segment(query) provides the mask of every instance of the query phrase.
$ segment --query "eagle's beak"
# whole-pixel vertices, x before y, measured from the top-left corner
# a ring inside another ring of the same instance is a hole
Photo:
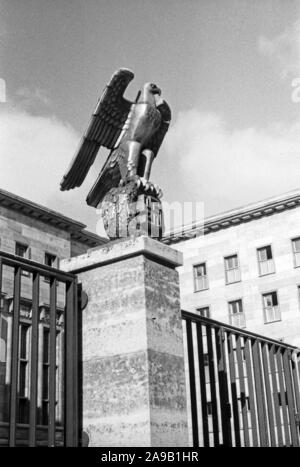
[[[152,91],[154,95],[158,95],[161,96],[161,89],[157,87],[154,89],[152,90],[154,91]]]

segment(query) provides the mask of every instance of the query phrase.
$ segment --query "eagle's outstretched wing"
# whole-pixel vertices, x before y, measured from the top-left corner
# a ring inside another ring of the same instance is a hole
[[[147,145],[153,152],[155,158],[156,156],[165,136],[165,135],[168,130],[171,120],[171,110],[167,102],[162,99],[160,103],[155,107],[160,111],[161,115],[161,123],[159,128],[154,134]]]
[[[120,135],[130,110],[132,103],[124,98],[123,95],[130,81],[134,78],[134,74],[128,69],[119,69],[112,77],[108,85],[106,86],[93,114],[88,127],[83,137],[80,142],[79,147],[68,169],[61,182],[61,190],[67,190],[81,185],[94,161],[100,146],[104,146],[109,149],[114,148]]]

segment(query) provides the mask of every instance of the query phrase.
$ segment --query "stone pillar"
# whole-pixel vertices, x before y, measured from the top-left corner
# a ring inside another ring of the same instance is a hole
[[[188,440],[183,346],[178,274],[174,267],[182,265],[182,254],[171,248],[151,238],[143,236],[137,238],[108,243],[83,255],[63,261],[62,269],[76,273],[88,298],[88,304],[82,315],[83,330],[83,428],[88,434],[91,446],[187,446]]]

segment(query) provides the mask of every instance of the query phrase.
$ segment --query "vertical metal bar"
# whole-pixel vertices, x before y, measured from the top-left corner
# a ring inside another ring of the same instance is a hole
[[[241,348],[241,337],[239,334],[236,338],[236,348],[238,368],[240,385],[241,407],[242,407],[243,429],[245,446],[248,447],[250,446],[249,428],[248,423],[248,417],[246,399],[245,381],[244,368],[242,353]]]
[[[14,290],[13,295],[14,299],[13,306],[13,318],[12,341],[12,349],[11,372],[10,404],[10,413],[9,436],[9,446],[13,448],[16,444],[16,423],[18,412],[18,397],[17,393],[18,381],[18,371],[19,349],[19,324],[20,304],[21,282],[21,267],[17,265],[14,269]]]
[[[35,447],[36,443],[36,435],[37,413],[37,394],[38,372],[38,333],[39,311],[39,290],[40,278],[38,273],[33,273],[32,308],[32,321],[31,344],[31,362],[30,369],[31,367],[30,382],[30,405],[29,428],[29,446]]]
[[[276,353],[276,357],[278,372],[279,385],[280,391],[281,405],[283,417],[283,421],[285,437],[285,444],[288,448],[291,444],[290,440],[289,425],[287,408],[286,399],[286,394],[284,385],[283,372],[282,362],[281,355],[281,349],[278,345]]]
[[[264,376],[266,393],[269,425],[271,445],[272,447],[276,446],[275,425],[273,410],[272,397],[270,381],[270,377],[268,361],[268,343],[262,343],[261,345]]]
[[[294,359],[293,358],[291,362],[292,368],[293,380],[293,384],[295,396],[296,404],[296,411],[299,417],[300,407],[300,391],[298,378],[297,363],[297,356],[294,361]]]
[[[79,286],[77,277],[73,282],[74,291],[73,300],[74,305],[73,308],[73,334],[72,338],[73,352],[73,379],[74,383],[73,398],[73,446],[77,448],[79,441],[79,376],[79,313],[79,300],[78,295],[80,291],[80,307],[82,302],[82,284]]]
[[[64,388],[64,373],[63,375],[64,370],[63,366],[64,358],[64,328],[63,330],[64,322],[64,317],[62,314],[59,321],[60,326],[60,330],[58,336],[58,375],[57,380],[58,378],[58,399],[57,414],[58,420],[61,425],[63,424],[63,410]]]
[[[191,322],[188,318],[186,320],[187,343],[188,355],[189,375],[190,383],[191,410],[192,425],[193,446],[198,447],[199,445],[198,420],[197,406],[196,393],[195,372],[194,365],[194,357],[193,344],[192,327]]]
[[[39,310],[39,317],[38,334],[39,338],[38,341],[38,367],[37,371],[38,375],[37,390],[37,399],[38,415],[38,419],[37,423],[42,425],[42,420],[43,416],[42,412],[43,396],[43,371],[44,349],[44,325],[42,321],[43,316],[43,312]]]
[[[296,407],[294,398],[293,394],[291,372],[290,363],[291,355],[291,351],[285,347],[283,350],[283,361],[284,377],[286,385],[287,400],[289,416],[290,424],[292,446],[297,447],[299,446],[299,439],[298,428],[296,425],[296,418],[295,420],[296,412]]]
[[[238,401],[236,378],[235,364],[234,355],[233,340],[233,336],[230,332],[228,342],[227,340],[228,350],[229,367],[230,373],[231,389],[232,399],[233,417],[234,425],[235,439],[235,443],[236,447],[241,447],[240,426],[239,414]]]
[[[7,317],[7,335],[6,356],[6,365],[5,380],[5,384],[10,391],[11,383],[11,375],[12,353],[12,346],[13,324],[13,313],[9,313]]]
[[[55,431],[56,425],[55,420],[56,392],[56,304],[57,286],[56,288],[57,281],[55,278],[51,278],[50,281],[50,357],[49,380],[49,409],[48,442],[48,446],[51,447],[55,446]]]
[[[77,343],[76,341],[78,356],[78,368],[77,379],[78,383],[77,406],[77,412],[78,416],[77,421],[77,428],[78,438],[75,442],[76,446],[82,446],[86,443],[83,438],[83,416],[82,418],[83,410],[83,393],[82,389],[83,385],[83,345],[82,341],[83,337],[82,332],[83,327],[82,324],[82,318],[84,308],[87,304],[85,302],[83,309],[82,302],[82,296],[81,299],[78,303],[77,336]],[[185,357],[187,353],[186,342],[186,331],[184,328],[184,351]],[[82,284],[79,283],[78,286],[79,290],[82,290]],[[187,393],[189,390],[187,387]]]
[[[7,403],[7,385],[6,387],[7,380],[6,382],[7,376],[7,369],[8,351],[7,347],[8,341],[8,330],[9,332],[8,323],[8,319],[7,321],[7,328],[6,349],[6,355],[4,361],[4,377],[5,381],[2,382],[4,383],[0,389],[0,400],[6,401]],[[1,302],[0,305],[0,340],[2,336],[2,326],[3,322],[2,313],[4,310],[4,295],[2,298],[2,287],[3,269],[3,265],[1,255],[0,258],[0,303],[2,299],[2,311],[1,309]],[[2,414],[0,421],[7,421],[7,408]]]
[[[253,364],[255,380],[255,384],[257,400],[258,418],[261,446],[264,447],[268,447],[268,432],[267,428],[266,407],[263,384],[262,375],[262,371],[260,358],[259,347],[259,342],[255,338],[252,346]]]
[[[253,446],[256,447],[259,445],[258,440],[257,419],[256,414],[255,395],[254,388],[253,371],[251,361],[251,341],[248,339],[244,339],[244,348],[246,364],[247,375],[249,395],[251,420],[252,438]]]
[[[281,422],[280,412],[280,408],[278,398],[278,389],[276,373],[275,362],[275,347],[276,346],[272,345],[269,349],[269,358],[271,375],[272,379],[273,395],[274,408],[277,430],[278,447],[282,447],[283,445],[283,440]]]
[[[224,333],[224,329],[221,327],[216,330],[216,346],[218,366],[219,391],[221,411],[221,418],[223,437],[223,444],[226,446],[232,446],[231,428],[230,417],[230,406],[228,389],[227,378],[227,370],[225,356],[224,342],[225,338]]]
[[[2,291],[2,283],[3,269],[3,265],[1,257],[0,258],[0,299],[1,301]]]
[[[217,402],[216,389],[216,385],[214,367],[214,357],[212,339],[212,330],[211,325],[207,324],[206,325],[207,346],[208,350],[209,369],[210,387],[211,397],[212,409],[213,429],[214,447],[219,446],[219,430],[218,413]]]
[[[65,332],[65,398],[64,402],[65,418],[65,445],[68,447],[74,447],[78,446],[78,290],[77,279],[75,279],[66,285],[66,301]]]
[[[2,280],[3,268],[1,256],[0,257],[0,338],[1,340],[2,332],[2,315],[1,310],[2,292]],[[4,299],[3,297],[2,308],[3,310]],[[4,393],[2,396],[0,392],[0,397],[4,397]]]
[[[209,429],[208,424],[207,401],[206,386],[205,369],[203,351],[203,342],[202,327],[200,323],[196,324],[197,333],[198,353],[198,357],[199,371],[200,381],[201,401],[202,415],[203,435],[204,447],[209,447]]]

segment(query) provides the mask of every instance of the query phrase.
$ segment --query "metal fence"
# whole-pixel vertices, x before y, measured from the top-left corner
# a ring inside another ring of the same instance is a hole
[[[195,446],[299,446],[300,441],[299,428],[300,396],[299,387],[299,364],[295,347],[203,317],[182,310],[185,350],[188,403],[191,443]]]
[[[78,378],[77,371],[78,363],[77,280],[75,276],[47,266],[2,252],[0,252],[0,295],[1,299],[0,320],[0,445],[9,446],[27,445],[32,446],[78,446]]]

